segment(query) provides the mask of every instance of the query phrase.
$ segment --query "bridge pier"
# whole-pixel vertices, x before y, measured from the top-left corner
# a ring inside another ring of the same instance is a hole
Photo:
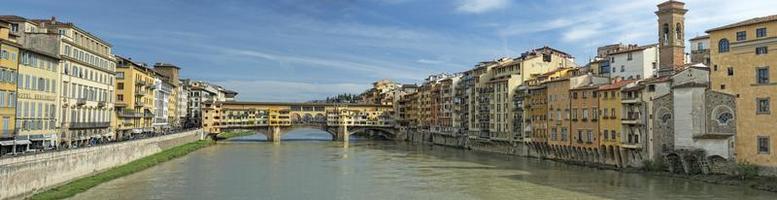
[[[278,126],[270,126],[272,127],[268,127],[268,132],[267,137],[268,135],[268,141],[276,142],[276,143],[281,141],[281,128]]]
[[[347,126],[343,125],[342,126],[338,126],[335,137],[334,136],[333,141],[339,141],[348,142],[349,137],[348,130]]]

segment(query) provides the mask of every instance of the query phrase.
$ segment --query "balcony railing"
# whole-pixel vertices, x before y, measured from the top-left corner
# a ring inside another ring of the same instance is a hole
[[[98,101],[98,107],[103,108],[105,107],[107,103],[104,101]]]
[[[144,106],[143,102],[137,101],[135,103],[135,107],[143,107]]]
[[[138,118],[142,116],[142,115],[143,114],[132,111],[119,111],[118,114],[119,117],[128,118]]]
[[[106,128],[110,126],[110,122],[71,122],[69,127],[71,128],[69,129],[79,129],[98,128]]]
[[[77,99],[76,100],[76,105],[81,106],[86,104],[86,99],[84,98],[79,98]]]

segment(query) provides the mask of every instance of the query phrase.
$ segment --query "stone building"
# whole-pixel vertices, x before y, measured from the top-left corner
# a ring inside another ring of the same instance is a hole
[[[703,65],[693,65],[672,76],[672,85],[670,93],[656,98],[654,102],[654,126],[653,133],[660,144],[663,153],[671,171],[693,174],[710,172],[710,167],[722,164],[727,160],[734,158],[734,136],[737,132],[736,113],[737,105],[735,104],[736,96],[711,90],[709,86],[709,68]]]
[[[777,154],[773,148],[777,142],[777,115],[771,112],[775,106],[770,100],[777,99],[777,85],[772,77],[777,76],[777,70],[772,69],[777,62],[777,58],[772,51],[777,48],[777,19],[776,15],[755,18],[707,30],[712,44],[710,49],[711,59],[711,86],[713,90],[736,96],[736,115],[740,120],[736,120],[737,133],[736,138],[736,160],[740,163],[747,163],[763,167],[760,173],[773,175],[777,174]]]

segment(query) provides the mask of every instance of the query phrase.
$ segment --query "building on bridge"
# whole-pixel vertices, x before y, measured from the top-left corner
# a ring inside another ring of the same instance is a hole
[[[342,140],[351,134],[365,130],[379,131],[389,137],[394,137],[394,119],[390,113],[394,108],[390,105],[345,104],[311,103],[295,103],[261,102],[210,101],[203,104],[202,119],[204,130],[211,134],[217,134],[230,130],[255,130],[267,136],[268,140],[279,141],[282,134],[295,128],[317,128],[328,132],[333,135],[333,139]]]

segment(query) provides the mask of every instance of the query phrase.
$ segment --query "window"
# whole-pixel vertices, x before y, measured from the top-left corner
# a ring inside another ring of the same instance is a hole
[[[124,83],[117,83],[117,90],[123,90],[124,88]]]
[[[755,55],[763,55],[768,53],[768,48],[764,46],[765,47],[756,47],[755,53],[757,54]]]
[[[124,73],[122,72],[117,72],[116,74],[116,78],[119,79],[123,79],[124,77]]]
[[[633,60],[633,56],[632,52],[629,52],[627,55],[627,60],[629,61]]]
[[[717,119],[719,123],[719,124],[723,125],[727,125],[733,118],[733,114],[732,114],[728,112],[725,112],[718,115]]]
[[[704,44],[703,42],[699,42],[698,44],[697,42],[697,50],[700,51],[704,50],[705,46],[704,48]]]
[[[733,67],[728,67],[727,70],[727,74],[728,76],[732,76],[734,75],[734,71]]]
[[[620,72],[625,72],[625,66],[622,65],[620,69]]]
[[[770,152],[770,144],[769,137],[767,136],[759,136],[757,137],[758,153],[761,154],[769,154]]]
[[[769,82],[769,72],[768,67],[761,67],[756,69],[757,79],[757,84],[768,84]]]
[[[742,41],[746,40],[746,31],[740,31],[742,32],[737,32],[736,35],[736,40],[738,41]]]
[[[729,42],[728,40],[724,38],[719,41],[719,43],[718,47],[719,53],[722,53],[729,52]]]
[[[770,112],[770,105],[769,98],[758,98],[756,99],[757,105],[757,114],[769,114]]]
[[[19,27],[18,24],[11,24],[11,31],[13,32],[17,32],[19,31]]]
[[[767,29],[765,28],[760,28],[756,29],[756,36],[757,38],[766,37],[767,35]]]
[[[726,88],[725,84],[721,84],[720,87],[721,90],[727,89]]]

